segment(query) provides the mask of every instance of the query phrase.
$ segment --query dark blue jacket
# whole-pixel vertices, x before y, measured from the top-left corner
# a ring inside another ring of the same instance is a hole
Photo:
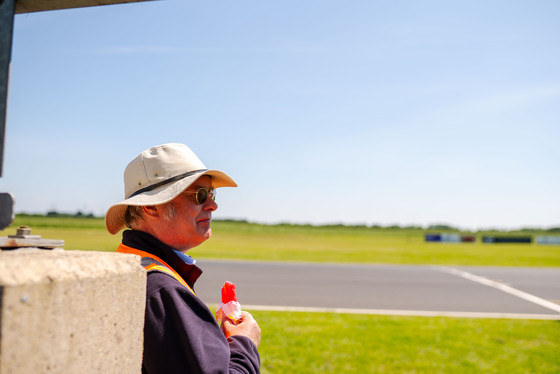
[[[147,277],[147,293],[144,335],[144,348],[142,372],[148,374],[163,373],[167,374],[178,373],[260,373],[260,358],[256,347],[249,338],[242,336],[234,336],[226,339],[210,310],[199,298],[172,276],[158,271],[150,271]],[[194,284],[202,272],[197,266],[185,263],[172,249],[151,235],[136,230],[125,230],[123,234],[123,244],[155,255],[167,263],[194,289]]]

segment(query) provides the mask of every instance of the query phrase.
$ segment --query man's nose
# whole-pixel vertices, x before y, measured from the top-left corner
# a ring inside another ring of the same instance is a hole
[[[203,208],[204,210],[213,211],[217,210],[218,206],[218,205],[213,199],[209,198],[206,198],[208,199],[204,202],[204,206]]]

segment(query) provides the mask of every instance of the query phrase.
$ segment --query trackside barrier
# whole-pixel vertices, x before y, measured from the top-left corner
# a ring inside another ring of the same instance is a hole
[[[425,234],[425,241],[428,242],[441,242],[441,235],[439,234]]]
[[[141,370],[146,283],[146,273],[140,264],[140,258],[133,255],[114,253],[82,251],[56,251],[46,250],[18,251],[0,251],[0,374],[58,373],[79,374],[102,373],[123,373],[138,374]]]
[[[472,235],[465,235],[461,236],[461,241],[464,242],[472,243],[476,242],[476,236]]]
[[[456,243],[463,242],[467,242],[471,243],[476,241],[476,237],[469,235],[463,235],[451,233],[444,233],[436,234],[430,233],[432,234],[425,234],[425,242],[452,242]]]
[[[534,241],[532,236],[507,236],[501,235],[499,236],[483,236],[481,239],[482,243],[531,243],[535,242],[537,244],[560,245],[560,236],[556,235],[542,236],[535,236]],[[425,236],[425,242],[467,242],[472,243],[476,242],[476,236],[472,235],[447,234],[443,233],[433,234],[435,233],[427,233]]]
[[[560,243],[560,236],[537,236],[536,239],[536,243],[539,244],[546,244],[559,245]]]
[[[482,241],[484,243],[532,243],[532,237],[530,236],[483,236]]]

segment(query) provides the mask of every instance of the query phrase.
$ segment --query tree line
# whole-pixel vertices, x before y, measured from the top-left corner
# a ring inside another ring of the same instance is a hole
[[[395,224],[387,225],[381,225],[375,224],[371,225],[361,224],[342,224],[344,223],[313,225],[307,224],[285,223],[279,223],[277,224],[270,224],[270,226],[311,226],[329,228],[345,228],[368,229],[391,230],[419,230],[441,232],[464,232],[465,230],[451,225],[443,224],[435,224],[425,227],[414,225],[399,225]],[[17,216],[36,216],[76,218],[104,218],[95,216],[93,213],[86,213],[79,210],[74,213],[69,213],[59,212],[55,210],[51,210],[44,214],[36,214],[18,213]],[[478,230],[478,232],[486,232],[490,231],[495,232],[520,232],[533,233],[537,232],[546,233],[560,234],[560,227],[544,228],[526,227],[521,229],[511,230],[507,230],[492,228]],[[218,219],[213,220],[220,222],[243,223],[257,223],[242,219]]]

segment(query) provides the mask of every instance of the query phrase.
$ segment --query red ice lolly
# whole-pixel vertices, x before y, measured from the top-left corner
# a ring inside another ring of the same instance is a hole
[[[226,281],[221,289],[222,301],[223,304],[226,304],[231,301],[237,301],[235,286],[232,282]]]

